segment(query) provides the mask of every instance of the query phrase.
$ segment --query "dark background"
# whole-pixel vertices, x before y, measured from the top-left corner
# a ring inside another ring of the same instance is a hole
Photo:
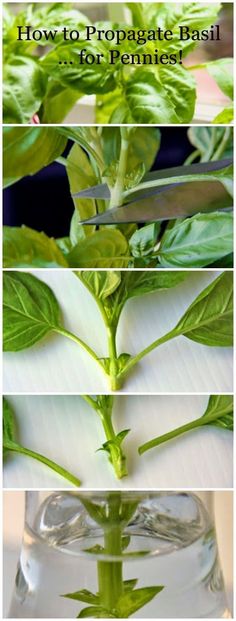
[[[70,194],[66,171],[63,166],[55,162],[34,175],[25,177],[4,191],[3,196],[3,224],[11,226],[19,226],[23,224],[38,231],[43,231],[48,235],[56,238],[68,235],[70,223],[74,208]],[[187,127],[162,127],[161,132],[162,137],[161,146],[152,169],[156,170],[183,164],[187,157],[195,148],[188,142]],[[69,143],[63,155],[67,155],[73,143]]]

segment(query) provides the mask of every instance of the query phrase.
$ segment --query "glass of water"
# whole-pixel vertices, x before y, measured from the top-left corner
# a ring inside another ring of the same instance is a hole
[[[230,617],[226,604],[223,580],[219,563],[212,505],[213,492],[132,492],[126,491],[80,492],[58,491],[52,492],[32,491],[26,493],[25,525],[21,552],[9,614],[9,618],[169,618],[222,618]]]

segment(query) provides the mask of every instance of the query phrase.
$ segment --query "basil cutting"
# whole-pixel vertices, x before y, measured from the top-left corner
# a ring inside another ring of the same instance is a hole
[[[96,303],[103,320],[107,335],[108,356],[102,358],[83,340],[77,335],[67,330],[60,319],[60,311],[58,302],[52,290],[40,280],[29,273],[19,272],[3,272],[3,338],[4,352],[19,351],[32,346],[48,335],[53,332],[70,339],[80,346],[95,360],[106,375],[112,390],[119,390],[130,371],[143,358],[164,343],[178,337],[183,336],[203,345],[213,347],[230,347],[233,343],[233,278],[231,272],[224,272],[200,293],[186,311],[175,327],[135,355],[117,351],[117,332],[122,311],[127,302],[130,298],[156,292],[158,298],[162,291],[177,286],[188,277],[188,272],[124,271],[107,272],[77,271],[75,274],[89,291]],[[115,441],[118,448],[123,436]],[[111,444],[103,447],[110,452]]]

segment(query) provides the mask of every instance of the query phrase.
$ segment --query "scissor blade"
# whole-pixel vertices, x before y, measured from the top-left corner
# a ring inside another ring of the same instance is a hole
[[[156,196],[146,199],[139,200],[123,206],[114,208],[83,222],[83,224],[107,224],[130,223],[140,223],[169,220],[179,218],[192,216],[198,213],[208,213],[219,210],[232,208],[232,199],[220,182],[216,181],[204,182],[196,182],[169,185],[162,188]]]
[[[157,171],[153,171],[146,174],[144,176],[141,183],[143,183],[154,180],[163,180],[174,177],[178,177],[195,174],[206,174],[223,169],[232,164],[232,159],[227,159],[218,161],[193,164],[185,166],[172,167]],[[111,195],[107,183],[99,184],[72,194],[73,198],[88,198],[109,200]],[[155,187],[148,190],[144,188],[143,195],[139,192],[140,199],[144,198],[157,192]],[[130,193],[132,195],[132,199],[135,199],[136,189],[135,187]],[[181,183],[181,178],[179,182]]]

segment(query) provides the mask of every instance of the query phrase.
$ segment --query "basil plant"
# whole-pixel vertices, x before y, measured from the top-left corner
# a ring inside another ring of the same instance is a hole
[[[211,61],[203,59],[202,64],[192,65],[188,55],[200,44],[192,34],[181,41],[179,34],[179,26],[184,25],[190,33],[210,31],[218,21],[221,8],[221,3],[184,2],[180,3],[126,3],[126,10],[108,7],[108,19],[94,24],[95,31],[124,31],[124,39],[121,43],[103,38],[93,37],[89,41],[85,30],[92,20],[78,10],[79,4],[60,3],[24,4],[16,17],[9,3],[4,6],[3,37],[4,67],[3,111],[5,123],[29,123],[33,117],[43,123],[61,123],[82,95],[93,95],[95,100],[95,119],[96,123],[173,124],[190,123],[194,117],[197,94],[195,72],[204,67],[227,98],[230,104],[217,115],[213,122],[228,123],[233,119],[233,97],[232,58],[224,58]],[[149,39],[137,42],[139,31],[155,31],[159,29],[172,31],[173,35],[170,40],[155,40]],[[155,57],[158,48],[159,57],[168,55],[170,64],[147,64],[143,54]],[[28,24],[31,32],[47,30],[47,36],[23,37],[19,40],[19,23],[25,33]],[[83,49],[89,54],[100,57],[100,63],[86,64],[79,59]],[[79,31],[80,35],[78,41],[64,40],[62,28]],[[131,59],[140,56],[139,61],[122,64],[122,54]],[[116,63],[111,62],[111,50],[116,52]],[[134,38],[128,36],[131,29],[134,33]],[[178,59],[173,65],[172,58]]]
[[[233,150],[232,127],[191,127],[187,133],[192,153],[179,169],[173,180],[172,168],[150,173],[160,148],[164,149],[162,130],[154,127],[50,127],[32,126],[28,127],[4,127],[4,187],[10,186],[28,175],[33,175],[54,161],[58,161],[68,177],[69,189],[73,199],[74,209],[69,229],[65,237],[58,239],[52,238],[27,226],[17,227],[5,225],[3,238],[4,250],[4,268],[25,267],[120,268],[155,268],[232,267],[233,233],[233,220],[232,211],[220,209],[213,202],[213,211],[205,213],[198,211],[198,198],[200,193],[190,189],[197,183],[204,198],[206,183],[217,183],[218,193],[222,190],[228,198],[228,206],[232,208],[232,168],[230,164]],[[144,191],[158,194],[160,186],[174,183],[177,187],[186,182],[195,201],[197,212],[191,214],[191,200],[186,200],[184,206],[187,216],[161,221],[157,217],[147,223],[145,219],[146,207],[149,201],[155,217],[155,196],[139,202],[144,204],[140,225],[132,220],[132,197],[142,197]],[[130,216],[125,224],[84,224],[84,221],[112,213],[112,209],[123,205]],[[208,171],[209,166],[218,166],[218,160],[230,163],[222,169]],[[201,172],[196,171],[195,162],[200,162]],[[68,213],[71,208],[71,199],[68,191]],[[105,187],[105,196],[99,192]],[[173,143],[175,139],[175,131],[173,127]]]

